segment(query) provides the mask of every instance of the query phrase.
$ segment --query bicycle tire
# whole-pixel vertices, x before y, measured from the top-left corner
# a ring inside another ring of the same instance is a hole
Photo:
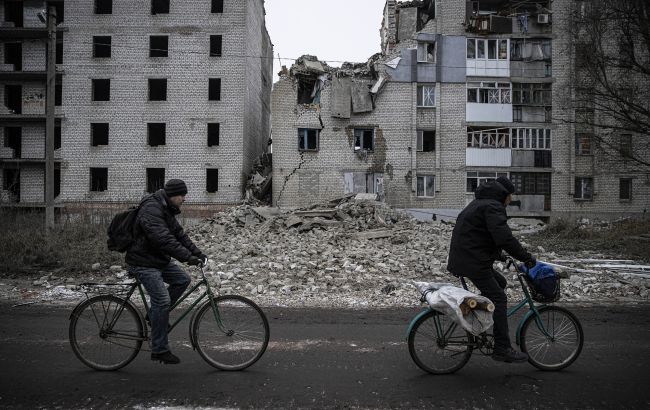
[[[433,310],[418,318],[408,335],[408,345],[410,356],[417,366],[430,374],[449,374],[458,371],[469,361],[473,349],[470,342],[472,335],[449,317],[438,311]]]
[[[584,336],[581,324],[575,315],[567,309],[556,306],[543,306],[538,309],[541,321],[544,325],[546,331],[551,338],[547,337],[538,326],[536,320],[536,315],[529,316],[523,324],[520,337],[522,351],[527,353],[529,357],[529,363],[541,370],[550,371],[555,371],[563,369],[572,364],[579,356],[583,346]]]
[[[213,313],[211,301],[205,302],[199,309],[193,322],[192,339],[199,354],[208,364],[220,370],[231,371],[243,370],[256,362],[264,353],[268,345],[270,332],[267,318],[261,309],[252,301],[242,296],[234,295],[218,296],[213,300],[216,305],[221,326],[219,324]]]
[[[112,371],[120,369],[132,361],[140,351],[144,338],[144,328],[140,315],[135,307],[128,301],[113,295],[100,295],[91,298],[79,304],[74,310],[70,317],[69,338],[72,350],[82,363],[96,370],[105,371]],[[112,321],[112,327],[108,328]]]

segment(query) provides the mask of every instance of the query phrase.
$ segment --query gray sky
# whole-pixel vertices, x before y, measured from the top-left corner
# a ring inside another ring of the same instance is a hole
[[[339,61],[364,62],[372,55],[380,51],[380,28],[385,0],[266,0],[265,4],[267,29],[274,47],[274,82],[278,80],[277,73],[281,68],[277,58],[279,53],[283,65],[290,67],[295,59],[305,54],[315,55],[322,61],[327,61],[330,66],[341,66]]]

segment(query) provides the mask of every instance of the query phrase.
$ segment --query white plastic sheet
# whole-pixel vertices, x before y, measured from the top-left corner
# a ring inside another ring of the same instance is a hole
[[[492,313],[485,310],[476,309],[471,311],[468,315],[463,315],[460,306],[466,298],[474,298],[479,304],[492,302],[488,299],[448,283],[438,283],[416,282],[414,284],[420,293],[423,294],[430,307],[443,313],[453,319],[465,329],[474,335],[478,335],[492,327],[493,323]]]

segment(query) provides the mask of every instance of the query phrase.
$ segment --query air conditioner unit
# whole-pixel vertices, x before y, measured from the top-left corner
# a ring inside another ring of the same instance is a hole
[[[537,23],[540,24],[548,24],[549,22],[549,14],[538,14],[537,19]]]

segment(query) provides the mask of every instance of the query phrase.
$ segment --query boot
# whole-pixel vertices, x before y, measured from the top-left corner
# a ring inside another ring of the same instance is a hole
[[[158,361],[165,364],[178,364],[180,363],[180,359],[169,351],[165,351],[167,352],[156,353],[152,353],[151,356],[151,360],[156,361]]]
[[[528,356],[526,353],[514,350],[510,347],[507,348],[495,348],[491,358],[496,361],[500,361],[508,363],[520,363],[528,361]]]

